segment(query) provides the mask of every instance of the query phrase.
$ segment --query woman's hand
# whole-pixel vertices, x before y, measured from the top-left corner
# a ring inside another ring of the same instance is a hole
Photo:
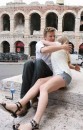
[[[80,71],[80,66],[76,64],[75,66],[75,70],[78,71]]]
[[[71,52],[72,48],[73,47],[69,44],[64,43],[62,46],[62,49],[67,50],[65,51]]]

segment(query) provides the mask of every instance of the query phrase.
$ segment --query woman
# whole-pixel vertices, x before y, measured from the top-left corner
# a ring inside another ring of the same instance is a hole
[[[61,50],[59,51],[53,52],[51,56],[51,60],[53,69],[53,76],[52,76],[45,78],[38,79],[36,83],[33,86],[20,101],[15,104],[13,103],[14,104],[1,103],[1,106],[6,110],[13,114],[14,118],[15,117],[17,116],[19,112],[22,108],[24,106],[39,93],[40,93],[40,94],[37,110],[35,115],[31,121],[29,122],[31,123],[24,124],[22,125],[18,125],[13,128],[16,130],[34,130],[39,128],[39,124],[42,117],[42,115],[43,115],[47,105],[48,101],[48,94],[59,89],[64,87],[70,83],[72,78],[71,77],[71,73],[70,68],[72,68],[77,70],[81,69],[78,67],[78,69],[72,65],[70,64],[68,51],[67,53],[65,50]],[[43,41],[45,45],[46,43],[47,45],[46,41]],[[65,44],[68,42],[66,41],[64,44]],[[48,44],[50,44],[49,42]],[[61,58],[62,56],[62,60]],[[63,40],[63,37],[62,38]]]

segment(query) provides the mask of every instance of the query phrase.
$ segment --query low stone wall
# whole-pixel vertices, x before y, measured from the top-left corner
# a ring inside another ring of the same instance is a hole
[[[71,81],[70,85],[63,89],[58,90],[57,92],[52,92],[54,93],[49,94],[49,99],[53,101],[55,103],[57,99],[57,101],[61,101],[64,102],[69,103],[80,106],[83,106],[83,69],[81,69],[81,72],[78,72],[74,70],[70,71],[72,72],[72,83]],[[20,92],[22,80],[22,75],[17,75],[19,76],[16,76],[2,80],[1,82],[0,80],[0,89],[3,90],[10,91],[12,82],[13,84],[13,86],[16,91],[16,93]]]
[[[61,89],[56,92],[51,93],[49,97],[51,97],[49,98],[55,102],[57,100],[62,101],[73,104],[80,106],[83,106],[83,69],[81,69],[81,72],[78,72],[74,70],[70,71],[72,72],[72,80],[70,84],[70,85],[65,88]]]

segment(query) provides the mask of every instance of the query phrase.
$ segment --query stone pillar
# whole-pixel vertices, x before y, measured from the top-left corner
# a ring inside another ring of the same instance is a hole
[[[28,57],[30,53],[29,50],[29,44],[27,44],[25,45],[25,49],[24,53],[28,55]]]
[[[61,35],[62,31],[62,17],[60,15],[58,18],[58,33],[60,33]]]
[[[79,50],[80,40],[80,36],[78,35],[79,36],[75,36],[75,42],[76,42],[75,46],[75,50],[79,51],[77,50]]]
[[[2,44],[0,44],[0,52],[3,52]]]
[[[75,48],[78,52],[79,48],[80,40],[79,33],[80,29],[79,31],[80,27],[80,18],[76,18],[75,21],[75,38],[76,44]]]
[[[40,29],[41,33],[42,35],[45,28],[45,22],[46,22],[44,17],[41,17],[41,25],[40,23],[41,27],[41,31]]]
[[[78,34],[80,27],[80,18],[76,18],[75,21],[75,32],[77,32]]]
[[[12,35],[14,31],[14,19],[10,19],[10,31]]]
[[[25,21],[25,35],[30,35],[30,25],[29,18],[26,18]]]
[[[15,52],[15,47],[13,43],[14,42],[10,43],[10,52]]]
[[[29,54],[29,48],[26,44],[24,54],[30,55]]]

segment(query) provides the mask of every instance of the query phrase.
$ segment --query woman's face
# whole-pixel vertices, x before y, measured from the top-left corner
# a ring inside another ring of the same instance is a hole
[[[43,38],[47,41],[54,42],[55,40],[55,32],[47,32],[46,36]]]

